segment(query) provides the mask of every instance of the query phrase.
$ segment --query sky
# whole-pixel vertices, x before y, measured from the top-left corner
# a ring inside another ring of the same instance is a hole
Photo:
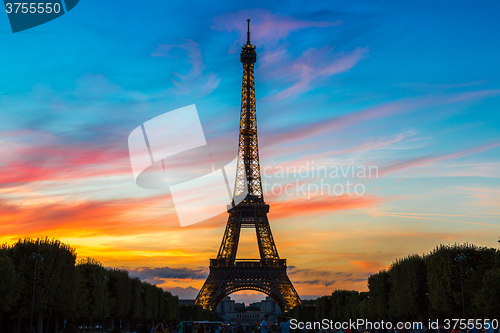
[[[164,288],[183,298],[195,298],[208,273],[209,259],[216,257],[228,217],[225,206],[211,219],[182,227],[168,184],[160,189],[146,189],[136,184],[130,162],[127,137],[138,126],[169,111],[195,104],[215,169],[220,168],[236,156],[240,108],[242,69],[238,54],[246,38],[246,18],[251,18],[251,36],[257,52],[255,74],[260,157],[266,202],[270,204],[269,220],[280,257],[287,259],[289,276],[302,299],[329,294],[337,289],[367,290],[367,276],[389,267],[392,262],[407,255],[427,253],[440,244],[467,243],[498,248],[500,207],[500,86],[498,1],[289,1],[232,1],[228,2],[192,1],[106,2],[90,0],[80,2],[72,11],[44,25],[13,34],[6,14],[0,14],[1,70],[0,92],[0,243],[11,244],[24,237],[58,238],[76,248],[79,258],[94,257],[106,266],[127,269],[132,274]],[[238,258],[254,258],[258,255],[255,234],[245,229],[240,240]],[[245,291],[234,297],[247,303],[264,297]],[[202,167],[194,163],[174,164],[172,172]]]

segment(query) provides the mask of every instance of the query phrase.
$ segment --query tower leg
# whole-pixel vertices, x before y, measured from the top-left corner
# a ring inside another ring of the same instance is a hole
[[[210,266],[210,273],[199,293],[196,299],[195,303],[201,305],[206,309],[215,310],[217,306],[224,298],[233,293],[242,290],[253,290],[261,292],[272,298],[278,305],[283,312],[292,308],[301,303],[300,299],[286,273],[286,266],[278,265],[273,267],[265,266],[261,266],[260,263],[250,262],[236,262],[236,265],[222,266]],[[213,264],[217,264],[217,260],[213,260]]]

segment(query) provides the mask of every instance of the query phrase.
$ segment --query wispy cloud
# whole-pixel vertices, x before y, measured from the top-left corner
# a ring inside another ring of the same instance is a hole
[[[217,88],[220,81],[219,76],[212,72],[205,74],[204,72],[205,68],[201,51],[200,45],[192,40],[186,39],[182,43],[176,44],[158,44],[156,50],[151,54],[154,57],[177,58],[174,52],[177,49],[183,50],[186,54],[185,56],[186,62],[192,67],[184,74],[177,72],[172,73],[175,77],[172,81],[176,88],[173,90],[179,94],[190,94],[192,98],[200,97],[208,94]]]
[[[28,235],[34,237],[42,237],[49,235],[56,237],[86,237],[110,235],[128,235],[162,231],[167,227],[166,221],[176,224],[176,214],[165,207],[166,196],[130,199],[121,199],[101,201],[79,201],[64,203],[60,202],[46,203],[34,201],[30,202],[10,202],[0,201],[0,214],[1,218],[0,233],[5,236]],[[146,224],[143,211],[149,210],[153,212],[158,211],[158,207],[162,214],[150,213],[150,219]]]
[[[339,20],[325,21],[309,21],[271,12],[263,9],[255,9],[226,14],[216,17],[213,21],[212,29],[229,32],[236,31],[240,34],[239,42],[246,40],[246,18],[251,18],[252,22],[251,32],[258,45],[266,48],[266,52],[262,55],[262,59],[258,64],[258,70],[263,73],[263,77],[271,80],[278,79],[280,88],[262,100],[275,101],[293,97],[309,90],[313,82],[317,84],[320,80],[346,71],[353,67],[367,52],[367,48],[356,48],[350,52],[334,52],[334,47],[326,46],[312,46],[297,57],[292,55],[287,49],[285,42],[291,33],[308,28],[324,28],[337,26],[343,23]],[[233,45],[231,52],[235,52],[237,48]]]
[[[284,63],[278,56],[269,57],[273,61],[264,62],[261,69],[266,77],[278,77],[287,81],[295,82],[292,85],[282,90],[263,99],[264,102],[268,99],[273,101],[280,100],[296,96],[310,89],[313,83],[317,84],[319,80],[347,71],[356,65],[369,50],[366,48],[357,48],[350,52],[335,53],[333,48],[327,46],[317,49],[313,48],[305,51],[298,59],[288,64]],[[280,63],[279,67],[276,63]]]
[[[381,176],[406,169],[413,168],[421,167],[431,165],[442,161],[459,159],[470,155],[477,154],[490,150],[494,149],[500,146],[500,143],[494,143],[496,144],[483,145],[476,147],[462,150],[451,153],[446,154],[439,156],[428,156],[420,157],[408,160],[397,162],[387,166],[380,168],[380,174]]]
[[[276,131],[274,134],[266,136],[267,141],[275,145],[304,140],[313,137],[317,137],[330,132],[355,125],[367,121],[374,119],[387,117],[416,108],[420,102],[412,100],[403,100],[385,103],[381,105],[370,107],[344,115],[337,116],[324,120],[311,123],[306,125],[302,124],[294,127],[289,127],[280,131]]]
[[[379,261],[375,261],[357,260],[353,260],[355,261],[350,261],[351,264],[360,267],[366,272],[374,273],[380,270],[384,267],[382,263]]]
[[[263,9],[254,9],[250,10],[245,10],[223,14],[214,18],[212,28],[219,31],[224,31],[231,32],[235,31],[239,33],[239,40],[246,40],[246,19],[251,19],[252,28],[251,32],[254,39],[259,41],[259,44],[273,44],[287,37],[292,32],[311,27],[321,28],[341,25],[343,22],[339,20],[325,21],[311,21],[303,20],[280,14],[272,13],[271,11]]]
[[[334,196],[329,196],[325,195],[316,197],[306,201],[305,198],[292,199],[287,201],[280,201],[272,202],[273,209],[270,212],[270,216],[275,219],[315,214],[323,214],[330,213],[334,211],[342,210],[361,209],[373,206],[380,203],[381,199],[374,196],[370,196],[366,195],[362,196],[350,195],[344,194],[346,195]]]
[[[173,279],[204,279],[207,277],[208,273],[207,269],[193,269],[184,267],[180,268],[164,267],[158,267],[154,268],[146,267],[141,267],[136,269],[130,269],[128,270],[132,276],[137,277],[149,281],[153,281]]]
[[[500,95],[500,89],[490,89],[486,90],[462,92],[458,93],[433,96],[422,96],[402,99],[368,107],[360,110],[311,123],[305,125],[301,124],[294,126],[288,126],[271,134],[266,136],[266,142],[270,142],[273,145],[279,145],[296,141],[300,141],[315,137],[320,137],[321,135],[362,124],[371,120],[382,119],[398,115],[406,114],[419,110],[424,110],[427,108],[438,106],[464,102],[471,102],[488,98]]]
[[[353,289],[348,285],[358,285],[362,291],[366,288],[366,282],[369,274],[378,271],[382,266],[375,264],[370,267],[370,270],[366,270],[368,264],[361,261],[354,261],[357,263],[363,263],[360,265],[353,265],[361,268],[362,268],[362,271],[355,270],[350,272],[338,271],[338,266],[332,264],[324,267],[330,270],[306,269],[289,269],[288,275],[289,274],[294,284],[297,284],[297,289],[308,288],[329,287],[331,291],[342,288],[349,289]],[[352,262],[348,264],[353,266]]]
[[[4,186],[11,186],[36,181],[60,179],[69,179],[91,177],[129,173],[128,153],[122,146],[118,146],[114,142],[92,145],[84,142],[78,143],[68,143],[63,137],[46,132],[34,131],[9,131],[0,133],[0,141],[2,145],[0,152],[2,158],[0,166],[0,183]]]
[[[427,215],[431,215],[429,216],[424,216],[421,214],[414,214],[416,215],[409,214],[405,214],[394,213],[390,214],[385,215],[387,216],[402,218],[417,219],[426,220],[430,220],[446,222],[464,224],[476,225],[481,226],[487,226],[500,227],[500,224],[477,222],[459,220],[445,219],[437,217],[435,216],[441,216],[438,214],[424,214]]]

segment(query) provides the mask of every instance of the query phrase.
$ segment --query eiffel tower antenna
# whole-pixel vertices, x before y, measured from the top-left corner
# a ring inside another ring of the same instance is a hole
[[[250,19],[247,19],[247,29],[248,27],[247,34],[247,44],[250,44]]]
[[[247,43],[241,49],[240,60],[243,66],[243,73],[237,165],[233,199],[228,208],[229,216],[222,242],[216,259],[210,259],[210,272],[194,303],[202,305],[206,309],[214,310],[224,298],[234,292],[242,290],[256,290],[269,296],[278,304],[282,311],[288,310],[301,303],[300,299],[286,273],[286,260],[279,257],[267,216],[269,205],[265,203],[262,188],[258,147],[254,77],[254,65],[256,61],[256,47],[250,43],[250,20],[248,19]],[[255,228],[260,255],[260,259],[236,259],[238,245],[241,228]]]

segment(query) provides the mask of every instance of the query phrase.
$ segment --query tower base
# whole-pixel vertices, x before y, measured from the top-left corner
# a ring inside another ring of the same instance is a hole
[[[278,305],[282,312],[289,310],[301,303],[300,299],[296,291],[288,277],[286,271],[286,259],[242,259],[234,261],[219,259],[210,259],[210,272],[196,299],[195,304],[202,305],[204,309],[214,310],[217,306],[224,298],[233,293],[242,290],[253,290],[261,292],[271,297]]]

